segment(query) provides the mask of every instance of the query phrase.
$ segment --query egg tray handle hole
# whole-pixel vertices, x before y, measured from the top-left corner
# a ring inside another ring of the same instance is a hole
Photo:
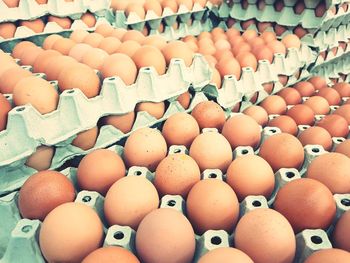
[[[207,176],[210,178],[214,179],[218,177],[219,176],[215,173],[211,173]]]
[[[136,176],[138,176],[142,175],[142,172],[140,171],[135,171],[134,174]]]
[[[180,153],[182,151],[180,149],[176,149],[175,148],[174,153]]]
[[[247,149],[243,149],[241,152],[242,155],[244,155],[248,154],[248,150]]]
[[[25,110],[25,107],[21,107],[16,109],[17,112],[21,112]]]
[[[294,177],[295,175],[295,173],[293,172],[287,172],[286,175],[286,177],[290,179]]]
[[[315,153],[319,153],[320,151],[320,149],[316,148],[312,148],[312,152]]]
[[[341,204],[343,204],[345,206],[349,207],[350,205],[350,199],[346,198],[345,198],[341,200]]]
[[[168,206],[173,207],[176,205],[176,201],[174,200],[169,200],[167,203]]]
[[[215,236],[211,238],[211,243],[214,245],[220,245],[222,243],[222,239],[218,236]]]
[[[255,207],[261,207],[262,205],[260,201],[256,200],[252,202],[252,205]]]
[[[31,231],[32,230],[32,226],[28,225],[26,225],[22,227],[21,230],[23,233],[27,233]]]
[[[318,245],[322,243],[323,241],[321,237],[314,235],[315,236],[311,236],[311,240],[313,243]]]
[[[271,133],[275,133],[278,132],[274,129],[271,129],[270,131]]]
[[[86,203],[90,202],[92,198],[90,197],[92,196],[84,196],[82,199],[82,201]]]
[[[123,232],[119,231],[115,232],[117,233],[114,233],[113,237],[117,240],[122,240],[125,236]]]

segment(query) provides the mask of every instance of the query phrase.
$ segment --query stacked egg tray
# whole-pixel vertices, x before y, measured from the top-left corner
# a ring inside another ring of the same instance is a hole
[[[45,262],[40,250],[38,239],[41,224],[40,220],[32,220],[21,218],[17,204],[18,192],[13,192],[0,199],[0,212],[2,216],[2,230],[0,234],[0,262],[6,263],[19,262]],[[135,253],[135,231],[128,226],[114,225],[108,225],[104,216],[104,197],[93,191],[80,190],[77,184],[76,174],[77,168],[70,167],[60,171],[72,181],[78,193],[74,201],[90,206],[98,213],[104,225],[105,238],[102,246],[119,246]],[[318,250],[332,247],[329,237],[337,220],[345,211],[350,210],[350,194],[334,194],[334,199],[337,207],[336,216],[332,224],[327,230],[317,229],[307,229],[297,234],[296,239],[297,246],[294,263],[302,263],[309,255]],[[306,145],[305,150],[305,161],[301,170],[290,168],[282,168],[275,173],[275,188],[269,200],[262,196],[247,196],[240,204],[240,217],[255,209],[272,207],[277,193],[280,188],[289,182],[302,177],[310,162],[319,155],[325,152],[321,146],[313,145]],[[197,262],[199,258],[207,252],[220,247],[232,247],[234,235],[223,230],[208,230],[201,236],[196,235],[196,251],[193,262]],[[180,195],[164,195],[160,201],[160,208],[171,208],[181,212],[186,215],[186,202]],[[153,182],[154,174],[144,167],[133,166],[128,169],[127,176],[142,176]],[[201,178],[206,179],[212,178],[225,181],[226,176],[219,169],[208,169],[203,172]],[[234,158],[249,154],[255,154],[251,147],[242,146],[236,148],[233,153]],[[169,148],[168,154],[181,153],[187,154],[188,152],[185,146],[174,145]],[[278,128],[266,127],[263,131],[263,140],[270,136],[279,132]],[[108,149],[122,156],[123,152],[123,146],[114,146]],[[211,128],[202,132],[218,132]]]
[[[64,0],[48,0],[46,4],[40,4],[35,0],[20,0],[18,7],[9,7],[2,1],[0,1],[0,22],[14,22],[18,20],[32,20],[49,14],[60,17],[69,17],[73,19],[73,20],[78,19],[85,13],[88,11],[102,17],[108,9],[110,4],[110,0],[101,0],[97,1],[91,0],[75,0],[71,2],[68,2]]]
[[[195,3],[192,10],[188,10],[185,5],[180,5],[176,14],[169,8],[165,7],[161,16],[159,16],[152,11],[147,12],[144,19],[141,19],[136,13],[132,12],[127,16],[124,11],[119,10],[115,11],[111,10],[107,13],[106,17],[116,27],[121,28],[132,29],[142,31],[146,26],[149,30],[149,34],[159,34],[158,29],[163,22],[164,28],[164,32],[159,33],[168,40],[177,39],[189,35],[198,35],[204,31],[210,31],[212,27],[211,21],[208,17],[209,13],[208,9],[200,6],[199,4]],[[174,30],[173,26],[175,23],[179,23],[178,28]],[[191,25],[187,24],[192,18]]]

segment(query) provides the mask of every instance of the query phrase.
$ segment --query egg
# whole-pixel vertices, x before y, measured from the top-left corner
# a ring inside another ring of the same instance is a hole
[[[17,28],[15,24],[13,23],[0,23],[0,37],[1,37],[5,39],[13,38],[15,34]]]
[[[128,4],[125,10],[125,14],[127,18],[130,14],[131,13],[135,13],[141,20],[145,18],[145,11],[142,5],[142,4],[136,2],[132,2]]]
[[[313,125],[314,123],[315,115],[313,111],[309,106],[301,104],[299,104],[294,106],[287,111],[287,115],[293,119],[296,123],[298,125]]]
[[[80,89],[84,93],[86,97],[90,98],[98,95],[100,91],[100,82],[99,78],[95,72],[89,67],[85,65],[81,64],[75,64],[77,65],[67,68],[63,69],[60,73],[58,77],[59,88],[62,93],[64,90],[73,89]]]
[[[128,40],[120,44],[117,50],[118,53],[122,53],[129,56],[130,57],[132,57],[135,53],[141,46],[139,43],[133,40]]]
[[[287,106],[285,100],[281,97],[277,95],[272,95],[270,96],[269,96],[260,103],[260,106],[264,108],[269,115],[272,114],[278,114],[280,115],[285,113],[287,108]]]
[[[280,24],[275,24],[274,30],[277,36],[280,36],[284,34],[287,30],[288,29],[284,26],[278,25]]]
[[[195,138],[199,135],[200,131],[199,125],[194,117],[187,113],[180,112],[172,115],[166,120],[163,126],[162,130],[162,134],[166,141],[168,145],[183,145],[189,148]]]
[[[97,263],[95,262],[104,263],[108,263],[112,261],[116,262],[139,263],[141,263],[140,262],[135,255],[126,249],[121,247],[115,246],[106,246],[108,247],[103,247],[96,250],[92,252],[86,257],[83,259],[82,263]]]
[[[109,225],[113,225],[117,224],[125,226],[129,226],[136,231],[143,218],[152,211],[157,209],[159,204],[159,198],[157,190],[153,184],[144,177],[131,175],[123,178],[114,183],[110,188],[107,193],[104,204],[104,212]]]
[[[29,41],[22,41],[15,45],[12,51],[12,57],[15,58],[19,59],[22,55],[23,51],[24,53],[26,49],[30,47],[34,47],[37,46],[33,43]],[[9,55],[9,59],[12,61],[13,60]],[[7,56],[2,53],[2,57],[5,56]]]
[[[349,157],[350,159],[350,140],[348,139],[346,140],[341,143],[336,147],[335,152],[343,154]]]
[[[37,19],[25,21],[21,21],[19,24],[20,26],[24,26],[30,29],[36,33],[42,33],[44,30],[45,25],[43,21],[39,18]]]
[[[95,32],[105,37],[105,38],[110,37],[114,30],[114,27],[107,23],[103,23],[96,26]]]
[[[163,36],[159,35],[150,35],[145,38],[142,44],[145,45],[150,45],[155,47],[159,49],[159,50],[163,49],[166,45],[167,44],[166,40]]]
[[[40,48],[36,46],[32,47],[30,47],[25,50],[21,55],[19,58],[20,60],[20,64],[23,65],[33,65],[35,61],[39,54],[43,52],[44,51]]]
[[[299,37],[294,34],[288,34],[282,38],[282,43],[286,46],[287,50],[289,48],[295,48],[299,49],[301,46],[301,42],[299,38]]]
[[[320,145],[327,151],[331,150],[332,144],[332,138],[331,136],[325,128],[320,127],[314,126],[316,127],[310,127],[301,133],[298,137],[299,141],[304,145],[302,146],[309,145]]]
[[[270,22],[259,22],[257,25],[258,31],[261,32],[267,32],[266,30],[270,28],[271,26],[272,28],[272,23]]]
[[[114,28],[114,29],[110,36],[113,37],[115,37],[119,39],[120,41],[124,35],[127,31],[126,29],[122,28]]]
[[[162,197],[167,194],[174,195],[180,195],[185,199],[193,186],[199,181],[201,176],[199,167],[193,158],[185,154],[178,153],[169,155],[160,162],[156,169],[155,174],[154,184]]]
[[[10,67],[10,68],[3,72],[0,77],[0,92],[4,94],[13,93],[13,90],[17,83],[24,78],[28,77],[32,75],[31,72],[20,67]]]
[[[317,95],[322,97],[326,99],[328,101],[329,105],[339,105],[341,101],[341,98],[339,94],[335,89],[331,88],[324,88],[318,91]]]
[[[181,213],[173,209],[167,208],[160,208],[149,213],[141,222],[136,234],[136,251],[142,262],[162,263],[191,262],[194,256],[195,250],[195,237],[193,229],[187,218]]]
[[[310,32],[306,29],[305,30],[302,26],[298,26],[296,27],[295,27],[293,31],[296,36],[301,39]]]
[[[187,215],[194,228],[196,233],[201,235],[208,230],[224,230],[228,232],[232,232],[238,220],[239,212],[239,205],[237,197],[235,193],[229,185],[222,181],[217,179],[206,179],[198,182],[193,186],[188,195],[186,203]]]
[[[234,237],[235,247],[245,253],[256,263],[264,263],[268,262],[283,263],[292,263],[296,252],[296,242],[293,230],[287,219],[275,210],[264,208],[260,208],[251,211],[244,215],[237,224]]]
[[[198,263],[204,263],[221,262],[230,261],[234,262],[247,263],[253,263],[253,262],[250,257],[243,252],[237,249],[229,247],[220,247],[209,251],[205,254],[199,259]]]
[[[315,114],[323,115],[328,114],[330,110],[328,101],[324,98],[320,96],[314,96],[312,97],[311,97],[302,104],[309,106],[312,110],[313,110]]]
[[[35,152],[28,157],[26,162],[25,165],[34,169],[38,171],[48,170],[51,166],[51,164],[55,151],[54,147],[50,146],[40,145],[42,146],[37,147]]]
[[[118,49],[121,44],[121,42],[118,38],[114,37],[105,37],[100,43],[98,47],[98,48],[103,50],[109,54],[111,54],[116,53]]]
[[[344,262],[348,262],[350,259],[350,253],[346,251],[339,249],[331,248],[327,248],[329,249],[322,249],[315,252],[308,257],[305,261],[305,263],[331,263]]]
[[[50,262],[80,262],[89,254],[101,246],[103,239],[103,226],[100,219],[95,211],[87,205],[79,203],[65,203],[52,210],[46,217],[41,226],[39,237],[41,251],[45,259]]]
[[[42,114],[45,114],[56,110],[58,102],[59,97],[57,92],[51,84],[45,80],[35,76],[29,76],[31,77],[24,78],[18,82],[14,88],[13,93],[13,101],[16,106],[24,105],[29,103],[35,108]]]
[[[251,106],[250,106],[243,111],[244,114],[249,116],[253,118],[259,125],[264,126],[267,124],[268,120],[268,115],[264,108],[260,107],[262,106],[253,105]]]
[[[94,27],[96,23],[96,19],[94,15],[92,13],[88,12],[84,14],[83,14],[80,19],[86,24],[88,28],[90,28]]]
[[[136,78],[137,72],[137,68],[135,64],[132,59],[128,56],[124,54],[118,53],[117,53],[110,56],[106,59],[105,60],[101,68],[101,71],[103,78],[107,78],[117,76],[121,78],[124,82],[126,85],[130,85],[134,83]]]
[[[285,133],[281,133],[270,136],[261,144],[259,155],[263,158],[268,162],[275,172],[282,168],[294,168],[299,169],[304,161],[304,150],[302,145],[297,138],[289,134]]]
[[[144,9],[147,15],[148,10],[149,11],[153,11],[156,15],[160,17],[162,14],[162,10],[161,1],[153,0],[146,0],[143,6]]]
[[[101,34],[95,33],[91,33],[85,36],[87,37],[84,37],[83,42],[84,43],[85,43],[93,47],[97,48],[100,44],[104,38]]]
[[[200,129],[207,128],[215,128],[219,130],[219,132],[222,128],[225,122],[226,118],[225,113],[219,104],[216,103],[212,101],[203,101],[196,105],[193,109],[191,114],[195,119],[199,125]]]
[[[154,129],[148,128],[142,128],[133,132],[127,139],[124,148],[124,159],[127,167],[136,166],[146,166],[149,170],[154,171],[162,159],[164,159],[167,153],[167,146],[165,140],[159,131]]]
[[[350,211],[346,211],[339,219],[335,226],[332,236],[333,242],[335,247],[342,249],[349,252],[350,250],[350,242],[348,238],[347,238],[350,234]]]
[[[230,144],[224,136],[216,132],[206,132],[197,136],[192,143],[190,149],[189,153],[192,158],[196,161],[202,172],[206,169],[220,169],[224,173],[225,173],[233,158],[232,154],[232,150]]]
[[[188,91],[186,92],[185,92],[179,96],[178,95],[177,101],[184,109],[188,109],[190,105],[191,101],[191,95]]]
[[[252,71],[256,71],[258,64],[257,60],[253,54],[249,52],[245,52],[247,53],[241,53],[236,57],[239,63],[242,68],[246,67],[250,67],[254,70]]]
[[[52,80],[57,80],[61,72],[62,71],[68,68],[70,68],[76,66],[76,60],[68,56],[58,56],[55,60],[51,60],[47,63],[47,67],[44,71],[44,72],[46,75],[46,79],[51,81]]]
[[[335,113],[333,114],[339,115],[346,119],[349,125],[350,123],[350,105],[343,105],[341,106],[333,112]],[[0,79],[1,81],[1,77]]]
[[[238,61],[234,58],[227,58],[219,61],[219,62],[216,66],[222,78],[223,77],[227,75],[233,75],[235,76],[237,80],[239,80],[241,75],[241,67]]]
[[[266,46],[260,46],[253,51],[253,52],[255,56],[258,61],[261,60],[266,60],[270,63],[272,63],[273,59],[273,54],[271,50],[271,49]]]
[[[52,49],[57,51],[64,55],[68,55],[70,51],[73,47],[75,44],[76,43],[72,40],[67,38],[62,38],[55,41],[52,47]]]
[[[341,116],[340,115],[332,114],[333,115],[328,115],[326,116],[315,125],[325,128],[328,131],[332,137],[347,137],[348,133],[349,133],[349,129],[347,120]]]
[[[302,81],[297,83],[292,87],[296,90],[297,90],[302,97],[308,97],[312,96],[315,92],[315,89],[313,85],[309,82],[305,81]]]
[[[315,76],[311,77],[308,81],[309,82],[313,85],[316,90],[319,90],[323,88],[327,87],[327,83],[325,79],[323,77],[319,76]]]
[[[137,104],[135,110],[136,112],[140,112],[142,111],[146,112],[157,119],[158,119],[162,118],[165,112],[165,103],[163,102],[155,103],[157,102],[142,102]]]
[[[97,48],[93,48],[84,54],[81,60],[82,63],[88,66],[93,69],[98,70],[100,70],[106,58],[109,56],[108,53],[101,49]]]
[[[18,201],[18,206],[21,214],[24,218],[44,220],[48,213],[61,204],[74,201],[75,195],[75,190],[71,181],[65,176],[59,172],[46,170],[34,174],[25,182],[19,192]]]
[[[0,131],[6,129],[8,113],[11,109],[12,108],[10,103],[0,92]]]
[[[341,97],[350,97],[350,84],[345,82],[342,82],[334,84],[332,88],[338,92]]]
[[[85,30],[81,29],[77,29],[73,31],[72,32],[70,36],[70,39],[76,42],[77,43],[81,43],[83,42],[85,37],[87,37],[89,34],[90,33]]]
[[[162,50],[162,52],[167,63],[169,66],[171,59],[183,59],[186,66],[188,67],[192,64],[192,60],[194,55],[194,53],[184,42],[180,41],[172,41],[167,44]]]
[[[19,1],[20,0],[3,0],[4,4],[9,8],[13,8],[18,7]]]
[[[99,133],[99,130],[96,126],[92,128],[81,132],[77,134],[76,138],[72,141],[72,145],[77,147],[85,151],[90,149],[94,147]]]
[[[33,72],[44,72],[48,63],[56,56],[61,56],[61,55],[58,51],[54,50],[46,50],[42,52],[36,57],[36,58],[33,64]]]
[[[134,30],[128,30],[123,36],[121,40],[124,42],[128,40],[132,40],[138,42],[140,44],[144,41],[145,37],[140,31]]]
[[[166,63],[165,59],[163,55],[156,47],[146,45],[141,47],[136,51],[132,57],[133,60],[138,68],[139,69],[143,67],[153,67],[157,72],[160,75],[164,74],[166,69]]]
[[[132,128],[134,123],[135,117],[135,112],[134,111],[121,115],[113,115],[104,117],[102,123],[105,125],[111,125],[123,132],[125,134],[131,131]]]
[[[299,92],[296,89],[292,88],[285,88],[278,92],[278,95],[282,97],[285,101],[287,105],[293,105],[301,103],[301,96]]]
[[[273,127],[277,127],[284,133],[288,133],[295,136],[297,134],[298,130],[297,124],[294,120],[294,119],[289,116],[284,115],[280,115],[270,120],[267,126]]]
[[[256,121],[251,117],[246,115],[240,114],[242,115],[237,115],[233,116],[226,121],[224,125],[222,130],[222,134],[229,142],[233,150],[234,149],[239,146],[250,146],[254,148],[257,148],[260,142],[261,136],[261,131],[260,127]]]
[[[69,56],[75,59],[76,61],[81,62],[85,54],[92,50],[94,48],[84,43],[76,43],[70,50],[68,56]]]
[[[70,28],[72,24],[72,23],[71,19],[67,17],[63,17],[49,16],[47,21],[50,22],[54,22],[64,29],[70,29]]]
[[[346,156],[340,153],[325,153],[315,158],[311,163],[308,168],[306,176],[308,178],[314,179],[319,181],[328,187],[333,194],[338,193],[336,194],[348,193],[350,190],[350,179],[348,175],[348,170],[350,167],[350,159]]]

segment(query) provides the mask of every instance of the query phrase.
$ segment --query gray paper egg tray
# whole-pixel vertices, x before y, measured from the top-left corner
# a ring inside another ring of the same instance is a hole
[[[64,0],[48,0],[46,4],[39,4],[34,0],[19,0],[19,6],[14,8],[10,8],[2,1],[0,1],[0,22],[14,22],[18,20],[30,20],[38,18],[48,14],[60,17],[69,17],[73,19],[79,19],[83,13],[89,11],[98,15],[99,16],[103,16],[108,9],[110,5],[110,0],[75,0],[72,2],[67,2]]]
[[[7,263],[27,262],[30,263],[45,262],[41,254],[38,241],[41,223],[39,220],[22,219],[17,206],[18,192],[14,192],[6,196],[0,198],[0,213],[2,216],[3,230],[0,234],[0,262]],[[135,236],[136,232],[130,227],[117,225],[107,226],[103,213],[103,209],[104,197],[96,192],[83,190],[79,192],[76,197],[75,202],[83,203],[93,208],[99,214],[101,219],[105,226],[105,238],[103,246],[118,246],[123,247],[135,253]],[[296,254],[295,263],[301,263],[313,252],[321,249],[333,247],[327,235],[332,233],[332,225],[328,230],[314,229],[307,229],[296,235],[297,249]],[[302,177],[296,169],[281,168],[275,175],[276,183],[274,192],[269,200],[262,196],[247,196],[240,204],[240,217],[249,212],[255,209],[272,207],[275,196],[279,189],[289,182]],[[223,230],[208,230],[201,236],[196,235],[196,252],[193,262],[197,262],[199,258],[207,252],[216,248],[233,246],[234,238],[234,234],[229,234]],[[184,199],[178,195],[166,195],[161,198],[160,204],[160,208],[171,208],[186,214],[186,204]],[[334,198],[337,208],[336,218],[334,220],[333,225],[335,224],[337,220],[345,211],[350,210],[350,194],[335,194]],[[152,182],[154,178],[154,174],[149,171],[144,167],[139,167],[133,166],[128,171],[127,176],[143,176]],[[220,180],[225,180],[225,177],[219,169],[208,169],[203,172],[202,179],[213,178]],[[76,168],[68,168],[62,171],[73,183],[78,192],[79,190],[76,178]],[[253,148],[248,147],[239,147],[232,153],[235,157],[247,154],[254,154]],[[173,146],[169,148],[169,154],[181,152],[187,154],[187,149],[183,146]],[[123,149],[119,146],[115,146],[109,149],[122,155]],[[265,136],[269,136],[266,132]]]
[[[277,12],[272,4],[267,4],[263,10],[259,10],[255,3],[250,3],[247,9],[243,9],[241,3],[235,1],[231,8],[228,4],[222,4],[218,10],[219,17],[224,18],[232,17],[237,20],[244,21],[251,19],[255,19],[261,22],[275,22],[280,25],[289,26],[295,26],[300,25],[306,29],[319,29],[325,31],[329,30],[332,27],[337,27],[342,24],[348,24],[350,17],[350,10],[344,11],[341,7],[335,15],[331,13],[329,8],[323,16],[324,17],[315,17],[314,9],[316,1],[308,1],[308,4],[314,3],[311,8],[307,8],[299,15],[294,13],[293,6],[285,6],[281,12]]]

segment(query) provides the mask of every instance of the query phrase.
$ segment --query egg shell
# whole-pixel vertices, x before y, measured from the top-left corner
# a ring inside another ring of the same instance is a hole
[[[119,262],[136,263],[140,263],[140,262],[135,255],[126,249],[121,247],[115,246],[110,246],[106,247],[103,247],[96,250],[91,253],[86,257],[83,259],[82,263],[97,263],[95,262],[102,263]]]
[[[221,130],[225,122],[226,118],[225,114],[223,110],[220,105],[212,101],[203,101],[196,105],[192,111],[191,115],[195,118],[200,128],[200,129],[207,128],[215,128],[219,130]]]
[[[55,60],[51,60],[47,63],[47,67],[44,71],[44,72],[46,75],[46,79],[51,81],[53,80],[57,80],[61,71],[66,70],[64,69],[70,68],[76,66],[77,61],[71,57],[67,56],[58,56]]]
[[[3,0],[4,3],[7,7],[12,8],[18,7],[19,1],[20,0]]]
[[[43,21],[39,18],[34,20],[22,21],[20,22],[20,26],[24,26],[30,29],[36,33],[40,33],[43,32],[45,25]]]
[[[134,30],[128,30],[123,36],[121,40],[124,42],[128,40],[132,40],[138,42],[140,44],[144,41],[145,37],[140,31]]]
[[[260,103],[260,106],[264,108],[269,115],[272,114],[277,114],[281,115],[285,113],[287,108],[287,106],[285,100],[281,97],[277,95],[272,95],[270,96],[269,96]]]
[[[167,43],[165,38],[159,35],[150,35],[145,38],[142,44],[143,45],[151,45],[161,50],[165,47]]]
[[[350,97],[350,84],[345,82],[342,82],[334,84],[332,88],[338,92],[341,97]]]
[[[330,134],[329,134],[327,130],[321,127],[313,126],[315,127],[310,127],[301,133],[298,137],[299,141],[304,145],[302,146],[309,145],[320,145],[327,151],[331,150],[332,144],[332,138]]]
[[[301,103],[301,96],[299,92],[296,89],[292,88],[288,88],[288,87],[283,89],[277,94],[280,96],[284,99],[287,105],[295,105]]]
[[[81,43],[83,42],[85,37],[90,34],[86,30],[80,29],[76,29],[78,30],[75,30],[71,33],[70,38],[72,40],[76,42],[77,43]]]
[[[264,126],[267,124],[268,120],[268,115],[264,108],[260,107],[262,106],[252,105],[243,111],[244,114],[249,116],[253,118],[259,125]]]
[[[318,91],[317,95],[323,97],[328,101],[329,105],[339,105],[341,101],[341,98],[339,94],[335,89],[331,88],[324,88]]]
[[[45,50],[39,54],[36,58],[33,64],[33,72],[38,72],[36,73],[44,72],[46,68],[49,61],[53,59],[53,57],[57,56],[61,56],[61,55],[58,51],[54,50]]]
[[[327,87],[327,83],[325,79],[323,77],[319,76],[315,76],[311,77],[308,81],[309,82],[313,85],[316,90],[319,90],[323,88]]]
[[[141,3],[135,2],[130,2],[132,3],[128,4],[125,10],[125,14],[127,18],[130,14],[131,13],[135,13],[142,21],[145,17],[145,10],[142,5]]]
[[[277,127],[282,131],[280,132],[288,133],[295,136],[297,133],[298,132],[298,128],[296,123],[292,117],[284,115],[280,115],[275,118],[271,119],[268,124],[269,127]]]
[[[102,23],[104,24],[98,24],[100,25],[96,26],[95,32],[99,34],[100,34],[106,38],[110,36],[113,32],[114,31],[114,27],[107,23]]]
[[[350,159],[350,140],[348,139],[346,140],[341,143],[336,147],[335,152],[343,154],[349,157]]]
[[[328,131],[332,137],[347,137],[349,130],[348,123],[346,119],[340,115],[332,114],[333,115],[328,115],[326,116],[315,125],[325,128]]]
[[[33,65],[36,59],[41,52],[43,52],[44,51],[40,48],[36,46],[32,46],[34,47],[29,47],[25,49],[25,50],[21,55],[19,58],[20,60],[20,64],[23,65]]]
[[[144,111],[146,112],[157,119],[159,119],[164,116],[165,110],[165,103],[163,102],[157,102],[159,103],[153,102],[141,102],[136,105],[135,111],[137,112]]]
[[[122,115],[113,115],[104,117],[102,122],[103,122],[104,125],[111,125],[123,132],[125,134],[131,131],[132,127],[134,123],[135,117],[135,112],[133,111]]]
[[[72,145],[73,145],[85,151],[90,149],[94,147],[99,133],[99,131],[98,127],[94,127],[92,128],[81,132],[77,134],[76,138],[72,141]]]
[[[105,37],[100,43],[98,47],[99,48],[105,51],[109,54],[113,54],[113,53],[117,52],[118,49],[121,43],[121,42],[118,38],[114,37]]]
[[[5,39],[13,38],[15,34],[15,32],[17,28],[15,24],[13,23],[0,23],[0,36]]]
[[[48,170],[51,166],[52,161],[55,151],[54,147],[50,146],[40,145],[42,146],[37,147],[36,151],[28,157],[26,162],[25,165],[34,169],[38,171]]]
[[[233,262],[248,263],[253,263],[253,262],[248,255],[247,255],[243,252],[237,249],[229,247],[220,247],[209,251],[205,254],[199,259],[198,263],[205,263],[220,262],[224,262],[228,260]]]
[[[24,53],[26,49],[30,47],[34,47],[37,46],[33,43],[29,41],[22,41],[15,45],[12,51],[12,57],[15,58],[19,59],[22,55],[23,51]],[[12,59],[10,56],[9,58],[12,60]],[[4,56],[3,54],[2,57]]]
[[[331,263],[344,262],[348,262],[350,259],[350,253],[340,249],[331,248],[327,249],[322,249],[315,252],[308,257],[305,261],[305,263]]]
[[[90,28],[94,27],[96,23],[96,19],[94,15],[92,13],[88,12],[84,14],[83,14],[80,19],[86,24],[88,28]]]
[[[91,46],[84,43],[76,43],[70,50],[68,56],[69,56],[75,59],[76,61],[81,62],[83,58],[84,55],[93,49]]]
[[[343,105],[341,106],[337,109],[335,110],[334,114],[339,115],[346,119],[349,125],[350,123],[350,105]]]
[[[335,226],[335,228],[333,232],[332,237],[335,247],[342,249],[349,252],[350,250],[350,242],[348,238],[347,238],[350,234],[350,211],[346,211],[339,219]]]
[[[86,35],[83,40],[83,43],[85,43],[93,47],[97,48],[104,38],[101,34],[95,33],[91,33],[87,35]]]
[[[108,56],[108,53],[105,51],[101,49],[97,48],[93,48],[84,54],[81,60],[82,63],[88,66],[93,69],[100,70],[105,60]]]
[[[287,115],[294,119],[297,125],[313,125],[314,123],[315,116],[314,112],[309,106],[301,104],[299,104],[294,106],[287,111]]]
[[[7,99],[0,93],[0,131],[4,130],[6,128],[7,122],[8,113],[11,109],[12,108],[11,105]]]
[[[328,101],[324,98],[320,96],[314,96],[312,97],[311,97],[302,104],[309,106],[312,110],[313,110],[315,114],[323,115],[328,114],[330,110]]]
[[[299,38],[299,37],[294,34],[288,34],[282,38],[282,43],[286,46],[287,50],[289,48],[295,48],[299,49],[301,46],[301,42]]]
[[[139,69],[143,67],[153,67],[157,72],[160,75],[164,74],[166,69],[166,62],[164,57],[162,53],[156,48],[157,47],[144,45],[137,50],[132,57],[133,60],[138,68]]]
[[[8,70],[4,71],[2,75],[0,77],[0,92],[5,94],[12,93],[14,88],[18,82],[24,78],[28,77],[32,75],[31,72],[20,67],[10,67]]]
[[[63,38],[56,40],[51,48],[59,52],[63,55],[68,55],[70,51],[73,47],[75,44],[76,43],[72,40],[67,38]]]
[[[49,16],[48,18],[48,22],[54,22],[56,23],[64,29],[70,29],[71,25],[72,25],[72,23],[71,19],[67,17],[63,17]]]
[[[188,91],[186,92],[185,92],[178,97],[177,100],[180,104],[185,110],[189,108],[191,100],[191,95]]]
[[[161,1],[153,0],[146,0],[143,6],[146,14],[149,11],[153,11],[156,15],[160,17],[162,15],[163,9],[162,11]]]
[[[183,59],[186,66],[188,67],[192,64],[192,60],[194,55],[194,53],[184,42],[180,41],[172,41],[167,44],[162,50],[162,52],[167,63],[169,65],[171,59],[175,58],[179,59]]]

